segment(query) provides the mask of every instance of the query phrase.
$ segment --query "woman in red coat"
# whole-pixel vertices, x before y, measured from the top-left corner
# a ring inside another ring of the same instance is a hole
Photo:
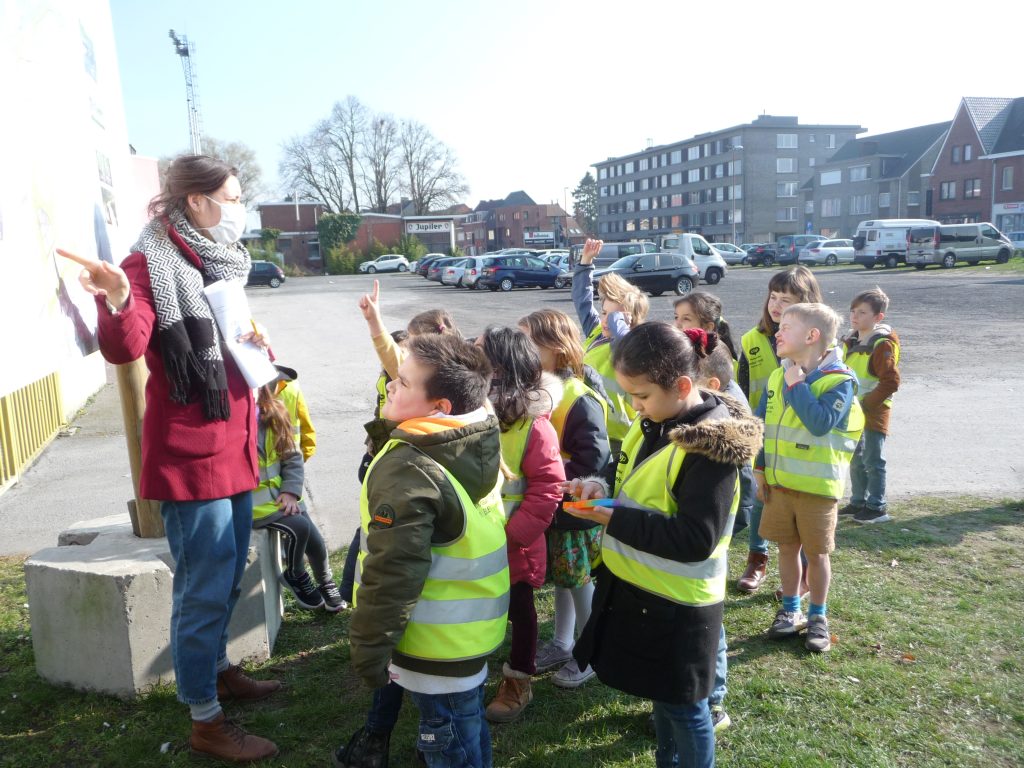
[[[151,220],[121,266],[72,256],[85,267],[79,279],[98,303],[100,349],[109,363],[124,364],[144,356],[149,371],[142,439],[141,496],[161,501],[161,513],[174,563],[171,646],[179,698],[190,706],[192,716],[191,751],[230,761],[247,761],[272,756],[278,752],[272,741],[248,734],[224,718],[220,700],[262,698],[281,687],[277,681],[254,681],[227,661],[227,630],[247,558],[252,519],[252,490],[258,484],[254,404],[250,388],[226,350],[202,288],[217,280],[246,280],[250,266],[249,254],[239,242],[246,216],[235,169],[209,156],[182,156],[169,166],[163,191],[150,204]]]

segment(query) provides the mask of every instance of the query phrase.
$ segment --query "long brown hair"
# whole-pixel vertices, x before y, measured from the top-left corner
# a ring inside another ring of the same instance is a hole
[[[765,335],[772,335],[778,331],[778,326],[772,319],[768,310],[768,300],[772,292],[783,292],[791,294],[797,298],[797,303],[823,303],[822,297],[819,285],[814,275],[805,265],[795,265],[776,273],[770,279],[768,287],[769,297],[766,298],[762,313],[762,317],[758,324],[757,329]]]
[[[295,443],[290,415],[285,404],[274,393],[272,387],[276,387],[276,381],[260,387],[258,391],[259,421],[274,435],[274,449],[278,456],[284,456],[296,451]]]
[[[526,330],[535,345],[551,350],[555,356],[555,370],[569,369],[578,379],[583,379],[583,349],[580,340],[580,329],[570,317],[561,311],[549,308],[536,311],[520,319],[517,324]]]
[[[155,218],[175,214],[185,215],[187,208],[187,199],[190,194],[210,194],[221,188],[229,177],[238,175],[238,170],[222,160],[206,155],[182,155],[172,161],[166,171],[162,191],[149,202],[148,211],[151,218]]]
[[[459,338],[463,338],[451,316],[445,309],[433,309],[419,313],[410,320],[407,326],[408,333],[413,336],[420,336],[430,334],[453,334]]]

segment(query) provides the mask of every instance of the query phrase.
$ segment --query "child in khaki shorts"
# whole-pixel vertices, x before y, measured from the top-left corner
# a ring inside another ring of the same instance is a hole
[[[764,504],[759,534],[777,543],[784,602],[767,634],[774,639],[793,636],[806,628],[806,648],[823,653],[831,648],[827,616],[827,596],[831,578],[830,553],[833,549],[838,501],[843,496],[845,476],[865,422],[856,394],[856,376],[842,361],[835,345],[840,319],[832,309],[821,303],[793,304],[785,310],[776,337],[778,355],[784,364],[771,375],[756,414],[765,420],[765,444],[754,465],[759,498]],[[801,546],[807,557],[807,578],[810,589],[810,608],[805,620],[799,592]]]

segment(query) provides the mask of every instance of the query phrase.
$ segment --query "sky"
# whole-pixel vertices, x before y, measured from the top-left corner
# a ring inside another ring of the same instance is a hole
[[[272,198],[284,196],[277,174],[283,140],[307,133],[339,101],[352,94],[373,111],[420,121],[453,150],[469,187],[468,205],[523,189],[538,203],[571,201],[571,191],[595,162],[662,144],[752,121],[761,114],[798,116],[801,124],[860,124],[872,135],[952,119],[963,96],[1024,96],[1015,37],[1002,26],[1018,20],[1015,3],[984,0],[958,5],[914,2],[664,2],[595,3],[527,0],[512,4],[457,0],[372,2],[235,0],[110,1],[130,141],[140,154],[161,157],[189,148],[184,76],[167,30],[187,35],[193,46],[204,133],[223,141],[241,141],[254,149]]]

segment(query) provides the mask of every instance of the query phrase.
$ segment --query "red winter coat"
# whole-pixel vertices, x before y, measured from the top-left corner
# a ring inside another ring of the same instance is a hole
[[[560,485],[566,480],[556,432],[549,419],[550,413],[561,399],[561,386],[555,377],[545,374],[543,393],[531,415],[534,419],[521,465],[521,471],[527,482],[523,500],[506,525],[508,555],[511,584],[526,582],[537,589],[544,584],[546,571],[546,541],[545,532],[552,522],[555,511],[563,497]]]
[[[118,315],[110,315],[103,298],[97,297],[100,349],[105,359],[114,364],[129,363],[144,355],[150,373],[146,386],[146,409],[143,420],[140,496],[152,500],[188,501],[226,498],[255,488],[258,483],[255,407],[250,389],[228,353],[224,352],[230,413],[228,421],[210,421],[203,415],[201,402],[195,401],[183,406],[171,400],[156,328],[156,314],[149,272],[143,254],[134,252],[121,265],[130,282],[131,292],[127,303]],[[175,243],[195,261],[199,258],[179,239]]]

